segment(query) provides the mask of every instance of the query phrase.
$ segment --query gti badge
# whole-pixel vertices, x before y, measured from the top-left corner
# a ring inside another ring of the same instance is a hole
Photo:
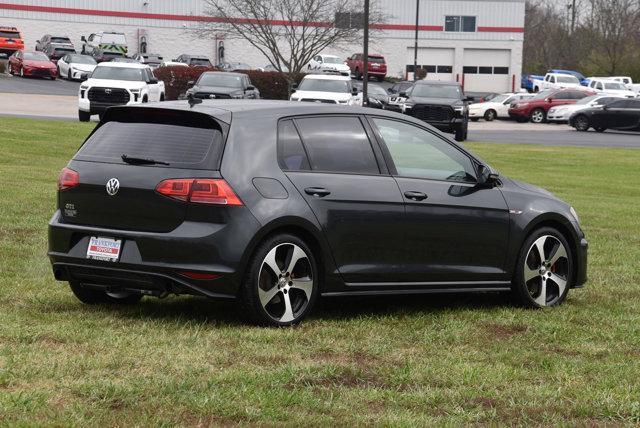
[[[108,88],[107,88],[104,90],[105,94],[111,94],[112,90]]]
[[[215,99],[216,97],[216,95],[214,94],[210,94],[209,97],[211,99]]]
[[[112,196],[116,195],[119,190],[119,186],[120,186],[119,180],[115,178],[111,178],[107,183],[106,186],[106,190],[109,195]]]

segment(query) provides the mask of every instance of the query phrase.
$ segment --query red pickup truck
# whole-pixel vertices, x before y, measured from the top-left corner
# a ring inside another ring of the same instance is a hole
[[[378,81],[383,81],[387,73],[387,65],[384,56],[377,54],[368,54],[368,72],[369,76],[377,77]],[[346,63],[350,68],[351,72],[357,80],[361,80],[364,72],[364,68],[363,53],[356,53],[347,59]]]

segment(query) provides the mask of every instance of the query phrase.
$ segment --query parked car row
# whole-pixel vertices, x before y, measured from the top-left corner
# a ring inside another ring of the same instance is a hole
[[[613,94],[620,94],[632,98],[640,96],[640,84],[634,84],[631,77],[625,76],[595,77],[586,77],[582,74],[576,71],[571,70],[551,69],[543,76],[530,74],[522,75],[521,82],[521,88],[531,92],[539,92],[548,89],[561,89],[581,87],[587,87],[598,92]]]

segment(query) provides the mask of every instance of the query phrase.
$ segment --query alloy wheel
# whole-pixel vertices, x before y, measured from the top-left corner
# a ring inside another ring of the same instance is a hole
[[[313,276],[313,269],[309,257],[302,248],[292,243],[284,243],[276,246],[269,251],[262,262],[258,279],[258,296],[261,304],[267,315],[275,321],[283,323],[293,322],[303,314],[311,299],[315,283]]]
[[[533,301],[540,306],[550,306],[557,302],[564,294],[569,278],[569,259],[566,248],[559,239],[551,235],[544,235],[534,241],[528,251],[523,268],[523,277],[528,292]]]
[[[485,120],[488,121],[492,121],[494,120],[496,116],[496,112],[493,110],[488,110],[485,114]]]
[[[588,119],[584,116],[581,115],[574,119],[574,126],[576,130],[581,131],[583,132],[588,130],[589,126],[589,124]]]
[[[535,123],[540,123],[544,121],[544,113],[542,110],[538,109],[537,109],[533,111],[531,115],[531,121]]]

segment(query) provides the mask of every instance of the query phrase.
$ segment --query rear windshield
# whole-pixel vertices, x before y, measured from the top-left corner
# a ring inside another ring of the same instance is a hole
[[[207,66],[211,66],[211,62],[208,59],[204,58],[191,58],[190,63],[192,65],[198,65]]]
[[[50,43],[71,43],[70,39],[66,37],[52,37],[50,41],[52,42]]]
[[[373,63],[383,63],[385,62],[383,57],[368,56],[368,62]]]
[[[124,34],[114,33],[104,33],[100,41],[101,44],[120,44],[125,45],[126,43],[126,39]]]
[[[0,31],[0,38],[14,38],[18,39],[20,38],[20,34],[16,31],[10,31],[2,30],[4,31]]]
[[[154,123],[137,123],[107,122],[95,131],[80,149],[73,159],[89,161],[111,163],[123,163],[122,155],[132,158],[152,159],[156,161],[169,163],[168,167],[196,169],[205,169],[209,166],[218,164],[221,156],[223,140],[221,131],[217,129]],[[156,164],[151,166],[167,167],[167,165]]]

